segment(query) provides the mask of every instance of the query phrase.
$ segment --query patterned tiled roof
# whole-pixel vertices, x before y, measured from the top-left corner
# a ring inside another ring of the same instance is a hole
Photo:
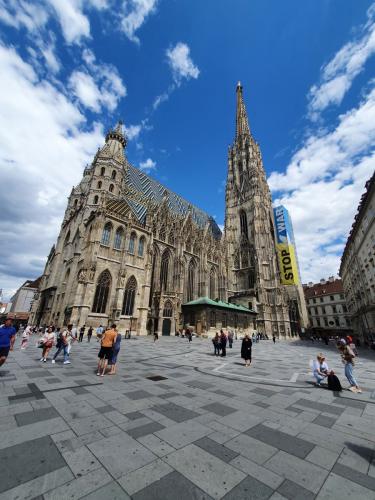
[[[132,165],[128,164],[126,183],[129,188],[139,192],[147,198],[158,204],[162,202],[166,195],[169,207],[172,212],[179,215],[184,216],[190,211],[193,221],[202,229],[209,223],[214,237],[218,239],[221,237],[221,232],[215,220],[204,211],[196,207],[149,176]],[[127,198],[127,201],[138,217],[143,222],[146,215],[147,209],[142,203]]]

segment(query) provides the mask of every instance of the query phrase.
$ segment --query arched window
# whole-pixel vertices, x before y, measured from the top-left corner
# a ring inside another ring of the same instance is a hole
[[[141,237],[139,241],[138,248],[138,256],[143,257],[144,252],[144,248],[145,238],[143,237]]]
[[[171,302],[169,301],[167,301],[164,305],[163,313],[163,317],[172,317],[173,311],[173,307]]]
[[[245,235],[247,239],[248,237],[248,230],[247,217],[245,211],[241,210],[239,214],[240,218],[240,226],[241,234]]]
[[[97,185],[97,189],[101,189],[102,187],[102,181],[98,181]]]
[[[109,192],[111,192],[112,193],[114,189],[114,185],[112,184],[110,184],[109,188]]]
[[[187,295],[187,300],[188,302],[194,299],[195,283],[195,265],[193,261],[190,261],[188,271]]]
[[[101,243],[108,246],[110,241],[112,229],[112,224],[108,222],[108,223],[105,224],[102,235]]]
[[[135,250],[136,234],[134,233],[133,232],[130,236],[129,245],[128,249],[129,253],[134,254]]]
[[[210,272],[209,283],[209,296],[211,299],[215,299],[216,297],[216,272],[214,268],[212,268]]]
[[[123,235],[123,230],[121,227],[116,230],[114,241],[114,248],[120,250],[122,245]]]
[[[163,241],[167,240],[166,239],[166,231],[164,226],[160,229],[159,234],[159,239]]]
[[[124,315],[131,316],[133,313],[135,300],[135,296],[137,288],[137,284],[136,280],[134,276],[131,276],[127,282],[124,294],[124,297],[122,311],[122,315]]]
[[[170,256],[168,250],[165,250],[162,256],[161,263],[160,277],[161,289],[162,291],[168,289],[168,280],[169,262],[169,258]]]
[[[116,177],[116,172],[117,171],[113,170],[111,176],[111,177],[114,181]]]
[[[102,272],[98,279],[95,294],[93,305],[92,312],[104,314],[106,311],[107,303],[110,290],[111,282],[111,276],[108,270]]]
[[[94,204],[97,204],[98,203],[98,199],[99,199],[98,195],[95,195],[94,198]]]
[[[101,174],[99,175],[104,176],[105,174],[105,167],[102,167],[101,170]]]

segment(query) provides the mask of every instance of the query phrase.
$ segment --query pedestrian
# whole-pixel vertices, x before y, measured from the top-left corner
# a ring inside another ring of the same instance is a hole
[[[342,361],[345,366],[345,375],[350,385],[349,390],[355,393],[362,393],[362,391],[358,385],[356,380],[354,376],[354,361],[355,355],[353,351],[343,338],[338,342],[338,348],[341,354]]]
[[[40,361],[45,362],[47,361],[48,355],[55,342],[55,332],[54,334],[55,327],[50,325],[47,329],[46,333],[43,335],[42,340],[42,356],[40,360]]]
[[[321,386],[321,382],[325,380],[328,376],[329,370],[328,365],[327,365],[325,356],[321,353],[317,354],[317,358],[313,363],[312,367],[313,371],[313,375],[316,381],[316,386],[320,387]]]
[[[91,340],[91,339],[93,332],[93,328],[91,325],[88,330],[87,337],[87,342],[90,342]]]
[[[98,343],[101,339],[103,332],[103,327],[101,324],[98,328],[97,326],[96,333],[97,341]]]
[[[68,325],[68,327],[61,332],[58,328],[56,347],[57,349],[54,355],[52,360],[52,364],[55,364],[55,361],[59,354],[63,351],[64,357],[64,364],[70,364],[69,356],[69,352],[68,348],[70,344],[69,342],[69,338],[72,338],[72,331],[73,325]]]
[[[274,345],[276,342],[276,338],[275,334],[273,334],[272,338]]]
[[[115,340],[117,336],[116,324],[113,324],[111,329],[106,330],[102,337],[101,342],[101,347],[98,356],[99,360],[98,365],[97,375],[103,377],[105,373],[108,362],[112,357],[112,351]]]
[[[120,351],[122,337],[120,332],[118,332],[114,343],[113,346],[111,359],[109,363],[111,366],[110,370],[108,374],[113,376],[116,372],[117,359],[119,351]]]
[[[250,334],[246,334],[242,342],[241,351],[241,358],[245,360],[245,367],[249,367],[251,363],[252,357],[252,341],[249,335]]]
[[[155,329],[154,334],[154,343],[158,340],[159,336],[158,338],[158,333]]]
[[[77,331],[78,331],[77,327],[73,325],[71,332],[72,337],[76,339],[77,339]]]
[[[82,343],[85,331],[85,325],[83,325],[80,329],[79,333],[79,337],[78,342]]]
[[[231,349],[233,345],[233,340],[234,334],[233,336],[233,331],[230,330],[228,333],[228,338],[229,348]]]
[[[6,318],[4,325],[0,329],[0,368],[4,364],[8,356],[9,351],[13,351],[13,348],[16,337],[16,329],[12,325],[12,319]]]
[[[22,334],[21,347],[22,351],[23,350],[27,347],[30,335],[32,335],[32,327],[28,325],[24,330]]]
[[[219,356],[220,354],[220,339],[219,334],[217,331],[215,335],[212,339],[213,344],[214,348],[214,354],[215,356]]]
[[[220,333],[220,341],[221,357],[226,357],[226,353],[227,337],[224,331],[221,328]]]

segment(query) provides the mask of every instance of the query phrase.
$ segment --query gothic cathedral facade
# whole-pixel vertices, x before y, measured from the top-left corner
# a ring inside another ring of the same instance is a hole
[[[200,297],[208,297],[221,303],[232,302],[257,312],[256,330],[269,335],[289,336],[293,330],[288,292],[280,283],[276,254],[271,195],[267,183],[259,147],[251,135],[242,94],[242,86],[237,84],[236,130],[235,141],[229,152],[224,235],[212,217],[130,164],[125,154],[126,140],[121,123],[107,134],[104,146],[98,150],[91,165],[85,168],[82,180],[70,193],[59,236],[48,257],[37,298],[34,302],[31,318],[34,324],[78,325],[105,326],[114,322],[123,330],[129,330],[142,335],[156,331],[168,335],[187,324],[195,328],[193,321],[183,317],[182,306]],[[210,332],[210,325],[198,325],[201,332]],[[252,324],[244,324],[242,330],[252,332]],[[298,300],[298,308],[305,306]]]

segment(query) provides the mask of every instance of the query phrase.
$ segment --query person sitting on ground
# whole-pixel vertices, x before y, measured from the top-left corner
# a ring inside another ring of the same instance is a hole
[[[322,381],[328,376],[328,372],[329,372],[328,366],[325,360],[325,356],[321,353],[317,355],[317,359],[313,362],[313,376],[315,377],[317,386],[321,386]]]

